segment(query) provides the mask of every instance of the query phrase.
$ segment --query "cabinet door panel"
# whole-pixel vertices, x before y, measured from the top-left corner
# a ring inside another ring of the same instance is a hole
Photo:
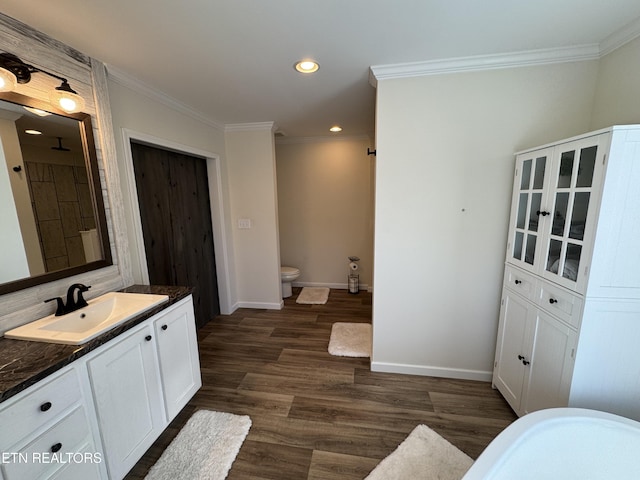
[[[507,261],[530,271],[536,271],[537,259],[540,254],[539,237],[545,222],[547,200],[544,194],[548,181],[548,172],[551,149],[542,150],[518,156],[516,163],[516,171],[514,182],[513,197],[508,246]]]
[[[527,393],[523,405],[524,414],[547,408],[567,406],[571,376],[575,354],[575,346],[577,333],[553,317],[540,310],[536,310],[532,352],[525,389]]]
[[[201,386],[200,370],[193,308],[190,298],[178,308],[173,310],[154,321],[159,357],[164,396],[167,413],[167,422],[172,420]]]
[[[516,412],[519,412],[524,379],[525,366],[520,357],[524,357],[526,352],[523,351],[527,337],[527,318],[531,307],[525,300],[505,289],[500,314],[500,325],[498,335],[498,342],[496,354],[496,367],[494,371],[493,382]]]
[[[553,204],[551,211],[551,222],[547,230],[540,233],[543,241],[541,263],[544,267],[540,270],[544,277],[554,282],[577,291],[582,291],[586,280],[585,270],[587,259],[589,242],[592,238],[595,222],[595,207],[601,183],[603,150],[603,136],[596,136],[560,145],[556,149],[550,169],[551,177],[549,195],[550,200]]]
[[[88,362],[89,373],[107,461],[111,477],[120,478],[132,467],[163,430],[163,422],[162,401],[156,356],[150,326],[146,326],[130,334],[124,339],[97,355]]]

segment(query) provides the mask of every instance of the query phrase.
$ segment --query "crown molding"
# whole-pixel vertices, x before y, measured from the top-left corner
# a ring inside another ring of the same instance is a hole
[[[252,123],[225,124],[224,131],[226,132],[249,131],[253,131],[268,130],[272,132],[277,128],[275,122],[256,122]]]
[[[610,53],[620,47],[640,36],[640,18],[637,18],[619,30],[605,38],[600,44],[600,56],[602,57]]]
[[[276,137],[275,142],[277,145],[298,144],[330,143],[353,141],[361,141],[365,140],[371,142],[371,136],[366,134],[359,135],[322,136],[310,137]]]
[[[196,110],[158,90],[148,85],[136,78],[111,65],[106,65],[108,78],[121,85],[143,95],[151,100],[156,101],[176,111],[221,131],[225,130],[225,125],[217,121]]]
[[[580,46],[563,48],[545,49],[499,54],[484,55],[399,64],[370,66],[369,82],[376,88],[378,80],[445,74],[530,66],[588,60],[596,60],[600,58],[600,48],[598,44],[589,44]]]

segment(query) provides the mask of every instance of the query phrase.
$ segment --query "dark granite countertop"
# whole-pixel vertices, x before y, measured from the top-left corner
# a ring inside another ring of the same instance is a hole
[[[154,315],[169,306],[181,300],[192,293],[193,289],[189,287],[132,285],[120,291],[130,293],[142,293],[168,295],[169,300],[160,304],[149,310],[108,331],[96,338],[82,345],[68,345],[9,339],[0,336],[0,402],[4,401],[62,368]]]

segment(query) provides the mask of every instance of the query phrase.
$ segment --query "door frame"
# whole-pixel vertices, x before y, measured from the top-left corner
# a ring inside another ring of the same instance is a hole
[[[132,231],[128,239],[134,243],[130,246],[131,252],[137,254],[140,264],[141,280],[143,284],[149,284],[149,275],[142,228],[131,146],[131,140],[154,147],[179,153],[201,157],[206,159],[214,245],[214,251],[220,308],[221,314],[233,314],[233,302],[231,296],[230,247],[227,234],[227,218],[224,200],[220,156],[213,153],[129,129],[123,128],[122,133],[124,143],[125,167],[124,171],[125,183],[124,187],[128,192],[131,203],[131,211]]]

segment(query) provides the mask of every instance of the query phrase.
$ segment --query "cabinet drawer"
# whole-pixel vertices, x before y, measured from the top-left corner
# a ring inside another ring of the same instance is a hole
[[[69,463],[54,474],[49,480],[82,480],[106,478],[106,473],[103,473],[101,465],[103,461],[101,454],[97,453],[92,443],[88,442],[84,447],[80,448],[74,456],[74,461]]]
[[[518,293],[528,299],[533,301],[535,294],[536,281],[535,277],[518,269],[508,265],[505,267],[504,285],[511,290]]]
[[[546,282],[540,282],[537,292],[536,299],[536,303],[543,309],[556,316],[575,328],[579,327],[581,309],[582,307],[582,298],[576,295],[570,293]]]
[[[54,470],[70,461],[69,454],[77,453],[79,446],[84,443],[89,435],[89,427],[84,408],[79,406],[49,429],[40,435],[18,452],[20,458],[27,461],[17,461],[3,465],[8,480],[37,478],[46,471]]]
[[[6,407],[0,410],[0,423],[2,427],[0,433],[0,450],[5,451],[28,434],[37,430],[48,422],[53,420],[63,411],[81,399],[81,392],[78,378],[75,369],[68,369],[62,374],[52,379],[46,379],[31,387],[20,395]]]

